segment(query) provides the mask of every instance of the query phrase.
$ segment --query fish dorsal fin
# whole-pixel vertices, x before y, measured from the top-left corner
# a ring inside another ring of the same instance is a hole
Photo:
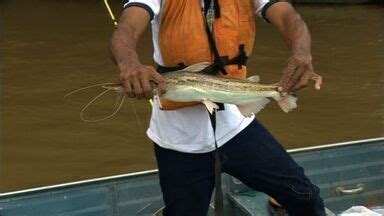
[[[246,79],[251,82],[258,83],[260,82],[260,76],[256,75],[252,76],[251,76]]]
[[[251,117],[252,115],[257,113],[265,107],[265,105],[269,103],[270,101],[269,99],[265,98],[259,98],[253,102],[245,104],[237,104],[237,106],[239,110],[244,117]]]
[[[213,102],[208,99],[203,99],[202,102],[206,107],[210,114],[212,114],[215,108],[216,110],[220,107],[215,103]]]
[[[197,63],[189,66],[181,70],[181,71],[186,72],[200,72],[212,64],[209,62],[200,62],[202,63]]]

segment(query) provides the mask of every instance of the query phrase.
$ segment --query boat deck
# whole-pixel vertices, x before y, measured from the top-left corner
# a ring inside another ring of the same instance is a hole
[[[163,203],[158,180],[157,169],[143,172],[102,178],[45,187],[0,194],[0,215],[7,216],[37,215],[42,216],[123,216],[138,215],[142,216],[161,215]],[[384,157],[384,138],[376,138],[345,143],[341,143],[310,148],[297,149],[289,151],[298,163],[305,168],[307,175],[319,186],[327,208],[336,213],[343,211],[354,205],[363,205],[369,207],[373,206],[384,205]],[[236,179],[224,173],[223,178],[224,203],[226,215],[230,216],[255,215],[267,215],[267,195],[252,190]],[[213,216],[213,204],[209,214]]]

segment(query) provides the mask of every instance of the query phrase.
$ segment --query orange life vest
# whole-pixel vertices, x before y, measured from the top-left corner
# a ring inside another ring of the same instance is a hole
[[[216,58],[212,49],[212,44],[209,43],[209,37],[213,38],[220,59],[228,60],[229,63],[236,58],[241,56],[245,58],[251,54],[253,47],[255,35],[254,5],[253,0],[217,0],[220,13],[220,17],[215,17],[213,25],[213,29],[210,37],[207,33],[205,15],[202,9],[200,0],[166,0],[162,7],[160,28],[158,38],[160,50],[165,67],[175,67],[179,65],[190,65],[201,62],[210,62],[215,63]],[[231,78],[242,79],[246,79],[246,68],[245,63],[239,64],[225,64],[226,75],[221,70],[217,75]],[[201,103],[180,103],[161,99],[161,109],[170,110],[195,105]]]

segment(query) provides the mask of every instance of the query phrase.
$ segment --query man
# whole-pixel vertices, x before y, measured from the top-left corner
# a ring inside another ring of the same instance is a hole
[[[112,37],[112,51],[120,71],[120,78],[128,96],[140,99],[153,97],[150,81],[158,83],[160,95],[165,93],[166,87],[163,77],[153,67],[141,64],[136,53],[136,44],[147,25],[151,20],[154,46],[154,60],[159,66],[158,70],[164,72],[179,69],[196,63],[210,61],[212,65],[207,72],[221,76],[244,79],[246,74],[246,60],[252,51],[255,34],[254,15],[257,14],[275,26],[281,34],[292,54],[279,82],[282,97],[306,86],[310,80],[315,80],[315,88],[320,89],[322,78],[315,73],[311,62],[310,35],[304,22],[289,3],[285,2],[262,0],[133,0],[125,4],[119,25]],[[222,170],[239,179],[253,189],[264,192],[273,197],[286,208],[291,216],[309,216],[324,215],[324,208],[322,200],[319,196],[319,190],[304,174],[303,169],[296,164],[283,148],[255,118],[244,118],[234,105],[226,104],[217,112],[215,136],[207,112],[203,105],[189,104],[182,108],[177,104],[169,105],[180,109],[165,111],[159,109],[159,104],[155,100],[150,125],[147,134],[154,143],[164,201],[166,205],[163,215],[172,216],[191,215],[195,216],[206,215],[214,186],[214,153],[216,139],[222,161]]]

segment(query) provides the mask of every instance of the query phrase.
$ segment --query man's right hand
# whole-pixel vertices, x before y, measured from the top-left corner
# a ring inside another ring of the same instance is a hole
[[[136,50],[136,44],[150,21],[150,16],[147,10],[140,7],[129,7],[124,10],[122,15],[121,15],[119,24],[112,35],[111,42],[111,50],[120,72],[120,79],[124,89],[129,97],[140,99],[145,98],[149,99],[153,97],[153,91],[150,81],[157,83],[157,94],[162,95],[166,90],[165,80],[153,67],[140,64]]]
[[[136,64],[120,64],[118,65],[120,72],[120,79],[125,91],[129,97],[134,98],[140,99],[144,98],[151,99],[154,93],[150,82],[153,82],[157,84],[157,91],[156,93],[160,96],[166,92],[166,85],[165,80],[162,75],[159,74],[152,66],[144,65],[138,63]]]

